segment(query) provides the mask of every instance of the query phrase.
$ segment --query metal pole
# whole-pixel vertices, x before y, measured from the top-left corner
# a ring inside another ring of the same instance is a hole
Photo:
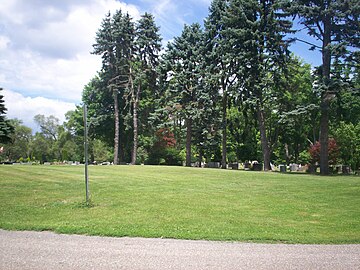
[[[88,171],[88,135],[87,116],[87,108],[85,104],[83,109],[84,111],[84,146],[85,164],[85,177],[86,195],[86,204],[90,203],[89,202],[89,190]]]

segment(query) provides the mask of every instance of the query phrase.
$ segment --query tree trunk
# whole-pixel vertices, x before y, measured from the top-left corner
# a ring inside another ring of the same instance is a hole
[[[186,119],[186,128],[187,126],[186,135],[186,165],[187,167],[191,167],[191,148],[192,130],[192,119]]]
[[[329,118],[330,96],[327,89],[321,96],[321,103],[320,107],[321,111],[320,124],[320,171],[321,175],[329,175],[328,148]],[[329,15],[326,15],[324,19],[324,34],[322,50],[322,55],[323,69],[322,73],[323,77],[323,82],[328,86],[330,78],[331,56],[331,52],[328,46],[331,42],[331,19]]]
[[[141,85],[139,84],[137,88],[137,91],[135,96],[133,90],[133,142],[132,159],[131,164],[134,165],[136,164],[137,153],[138,143],[138,112],[139,100],[141,89]]]
[[[132,157],[131,164],[134,165],[136,164],[137,153],[138,141],[138,124],[137,107],[137,103],[136,101],[133,105],[133,144]]]
[[[199,163],[198,167],[202,168],[200,167],[202,167],[203,153],[202,149],[200,149],[199,152],[199,157],[198,161]]]
[[[261,144],[264,162],[264,170],[266,171],[271,170],[270,163],[270,150],[266,133],[265,118],[265,114],[263,110],[259,104],[258,103],[257,109],[258,121],[260,134],[261,140]]]
[[[223,95],[222,114],[222,156],[221,167],[222,169],[226,169],[227,168],[226,164],[227,154],[227,94],[225,88],[223,88]]]
[[[119,124],[119,112],[118,95],[117,90],[114,90],[113,94],[114,102],[114,109],[115,123],[115,127],[114,146],[114,165],[118,165],[119,163]]]
[[[320,106],[321,110],[320,125],[320,171],[321,175],[328,175],[329,173],[328,149],[328,144],[329,122],[329,101],[325,99],[327,98],[322,98],[321,104]]]
[[[284,146],[285,148],[285,152],[286,164],[289,164],[290,162],[290,158],[291,158],[289,154],[289,146],[286,142]]]

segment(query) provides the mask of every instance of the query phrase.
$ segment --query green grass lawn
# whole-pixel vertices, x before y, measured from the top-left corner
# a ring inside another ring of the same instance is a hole
[[[324,177],[301,174],[287,174],[176,167],[144,166],[90,166],[89,170],[92,207],[84,207],[85,191],[83,166],[14,166],[0,165],[0,228],[11,230],[49,230],[61,233],[69,233],[114,236],[130,236],[220,240],[255,242],[314,243],[360,243],[360,177],[350,176],[336,176]]]

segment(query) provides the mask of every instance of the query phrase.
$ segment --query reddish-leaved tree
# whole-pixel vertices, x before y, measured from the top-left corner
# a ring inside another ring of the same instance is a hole
[[[336,139],[330,138],[328,142],[328,146],[329,162],[330,165],[335,165],[339,156],[340,153],[339,148],[335,140]],[[318,141],[310,147],[309,152],[311,156],[311,160],[312,164],[319,163],[320,161],[320,148],[321,150],[320,142]]]

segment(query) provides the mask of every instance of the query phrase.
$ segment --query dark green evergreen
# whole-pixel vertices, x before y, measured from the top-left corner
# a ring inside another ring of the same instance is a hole
[[[181,35],[175,38],[173,42],[169,43],[167,49],[163,58],[165,70],[163,70],[163,79],[166,83],[164,96],[166,100],[165,104],[170,120],[177,118],[183,119],[186,132],[185,138],[186,160],[186,166],[191,166],[192,158],[192,144],[194,137],[194,127],[196,122],[204,116],[201,114],[205,112],[209,102],[204,84],[203,67],[202,61],[203,57],[203,33],[200,25],[196,23],[191,25],[185,25]]]
[[[329,114],[331,103],[335,96],[339,82],[335,80],[331,73],[334,58],[341,58],[346,62],[352,62],[359,53],[357,49],[360,47],[360,26],[359,22],[360,8],[360,3],[356,0],[321,0],[317,1],[309,0],[293,0],[289,2],[289,10],[300,18],[300,22],[307,30],[309,35],[321,44],[311,44],[311,49],[317,49],[321,52],[322,58],[322,63],[318,90],[321,96],[321,101],[320,108],[321,112],[320,127],[320,166],[321,174],[325,175],[329,174],[328,140],[329,140]]]
[[[11,134],[13,133],[14,129],[14,128],[6,118],[5,116],[6,114],[7,109],[5,106],[4,96],[0,94],[0,143],[7,143],[11,141]],[[0,88],[0,92],[1,91],[4,89]]]
[[[160,57],[161,41],[158,29],[151,14],[145,13],[135,25],[129,16],[118,11],[112,16],[108,13],[97,34],[94,53],[103,56],[103,69],[84,89],[83,100],[89,107],[89,114],[93,122],[91,131],[96,149],[106,148],[99,139],[109,145],[114,142],[114,163],[124,161],[133,163],[147,162],[179,164],[181,159],[186,159],[186,165],[190,166],[195,161],[222,161],[222,168],[226,168],[228,162],[255,160],[263,161],[265,170],[270,170],[270,160],[274,163],[307,163],[309,159],[308,148],[319,139],[319,121],[323,124],[326,111],[332,124],[331,131],[341,139],[342,143],[354,134],[338,132],[338,125],[357,126],[360,116],[357,109],[359,104],[359,55],[356,49],[359,44],[358,17],[359,5],[355,0],[331,1],[227,0],[213,0],[202,31],[200,24],[185,25],[181,35],[169,43],[164,53]],[[330,76],[325,80],[326,63],[310,74],[310,66],[290,54],[288,34],[292,33],[289,12],[299,15],[301,23],[309,30],[309,34],[323,42],[327,32],[326,20],[331,13],[331,43],[317,47],[315,43],[313,47],[321,50],[325,63],[330,52]],[[350,156],[342,152],[343,160],[351,160],[355,169],[357,162],[357,150]],[[109,156],[107,152],[95,151],[103,159]],[[319,140],[324,140],[324,129]],[[329,102],[336,95],[336,102]],[[340,13],[346,9],[347,13]]]
[[[133,132],[133,143],[131,163],[135,164],[137,160],[137,154],[139,142],[139,132],[140,128],[145,126],[150,127],[147,125],[149,114],[149,110],[152,111],[151,105],[155,97],[157,73],[156,70],[159,60],[159,55],[161,48],[161,38],[159,32],[159,27],[155,25],[154,17],[148,13],[144,13],[136,25],[135,40],[135,54],[132,58],[132,61],[130,73],[130,83],[128,89],[129,97],[131,102],[133,123],[132,122]],[[146,129],[141,129],[142,133],[146,133]]]
[[[109,13],[103,21],[101,27],[98,31],[96,37],[96,43],[93,45],[94,49],[93,53],[102,56],[103,62],[102,71],[106,80],[108,88],[113,97],[114,115],[114,119],[115,123],[114,128],[114,164],[119,164],[120,136],[120,130],[121,104],[120,104],[124,91],[129,85],[131,59],[135,50],[134,46],[135,32],[135,27],[129,14],[122,14],[121,10],[118,10],[113,16]]]
[[[259,0],[246,1],[240,0],[228,1],[230,2],[224,13],[224,35],[228,44],[232,49],[233,56],[231,60],[237,62],[236,77],[237,98],[245,101],[252,105],[256,110],[260,138],[263,155],[264,169],[270,170],[271,147],[269,135],[266,128],[269,115],[266,114],[266,109],[267,99],[271,97],[271,90],[279,84],[281,73],[285,72],[289,54],[288,48],[289,42],[285,39],[285,35],[290,32],[291,23],[283,18],[287,15],[280,10],[280,5],[279,1]]]
[[[225,0],[214,0],[209,9],[209,14],[205,21],[205,36],[206,60],[208,64],[207,71],[207,82],[211,87],[215,87],[222,96],[221,107],[222,123],[221,121],[222,139],[222,160],[221,165],[224,170],[226,168],[227,156],[227,118],[228,98],[234,91],[234,86],[238,78],[236,75],[240,68],[238,60],[239,56],[235,50],[234,45],[238,41],[228,37],[229,26],[227,23],[228,18],[226,13],[229,7],[229,1]]]

